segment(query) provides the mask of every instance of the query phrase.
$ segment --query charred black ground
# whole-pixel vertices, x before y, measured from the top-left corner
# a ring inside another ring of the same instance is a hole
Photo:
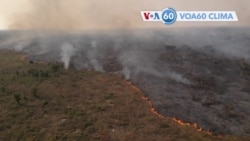
[[[2,43],[0,48],[6,48],[13,49],[27,53],[28,59],[38,61],[54,61],[63,62],[66,69],[70,67],[77,69],[85,69],[103,72],[122,74],[124,78],[129,80],[141,88],[145,95],[149,97],[156,109],[163,115],[170,117],[175,117],[186,122],[197,123],[201,128],[211,131],[216,134],[250,135],[250,76],[250,66],[249,62],[250,52],[250,28],[227,28],[195,29],[160,30],[118,31],[82,33],[43,33],[17,32],[5,33],[1,35]]]

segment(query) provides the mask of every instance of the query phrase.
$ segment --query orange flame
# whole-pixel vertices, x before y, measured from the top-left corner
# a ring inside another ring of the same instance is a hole
[[[191,126],[195,128],[196,129],[198,130],[196,131],[203,131],[211,135],[212,133],[210,131],[206,131],[201,128],[195,123],[192,123],[194,124],[184,122],[176,118],[171,118],[180,125],[187,126]]]
[[[141,97],[142,100],[147,101],[148,104],[150,105],[151,109],[150,111],[154,114],[161,118],[167,118],[165,117],[158,112],[154,107],[153,109],[153,105],[149,98],[144,96],[143,94]]]
[[[131,81],[126,80],[126,83],[137,91],[140,92],[141,91],[139,87],[135,86]]]
[[[185,122],[174,117],[174,118],[171,119],[180,125],[185,126],[190,126],[194,128],[198,131],[201,131],[209,135],[213,135],[213,133],[211,131],[207,130],[205,130],[199,127],[197,123],[193,123],[193,124]],[[162,115],[154,108],[152,103],[149,98],[143,95],[142,94],[141,99],[147,102],[151,108],[152,109],[150,111],[154,114],[158,116],[160,118],[168,118]],[[140,88],[139,88],[136,86],[131,83],[133,82],[127,81],[126,81],[128,85],[129,85],[135,89],[135,90],[140,91],[141,91]],[[218,137],[220,137],[219,134]]]

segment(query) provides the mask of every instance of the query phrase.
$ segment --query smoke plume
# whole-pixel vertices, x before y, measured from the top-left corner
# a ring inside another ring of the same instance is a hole
[[[65,69],[68,69],[70,64],[70,60],[73,55],[74,55],[75,51],[74,47],[69,43],[65,43],[62,45],[61,60],[64,64]]]
[[[164,52],[169,49],[168,45],[173,45],[176,49],[187,48],[191,48],[199,52],[210,54],[220,57],[233,58],[243,58],[249,61],[250,48],[248,48],[250,45],[248,41],[250,33],[248,28],[235,28],[231,29],[223,28],[212,28],[208,29],[200,28],[193,28],[187,29],[183,28],[158,31],[160,30],[136,30],[127,32],[125,31],[112,32],[84,33],[46,32],[37,34],[36,32],[12,32],[9,33],[9,37],[1,42],[1,47],[12,48],[16,50],[25,52],[39,59],[51,61],[52,60],[64,62],[64,66],[67,70],[71,66],[77,69],[92,69],[101,72],[106,72],[107,64],[110,60],[116,60],[110,64],[114,64],[117,62],[121,65],[120,69],[113,70],[124,75],[125,79],[130,79],[133,75],[137,75],[143,73],[149,74],[159,78],[173,79],[179,82],[187,84],[190,83],[186,78],[177,72],[170,69],[166,63],[162,61],[162,57],[164,57]],[[187,54],[183,54],[181,58],[188,58]]]

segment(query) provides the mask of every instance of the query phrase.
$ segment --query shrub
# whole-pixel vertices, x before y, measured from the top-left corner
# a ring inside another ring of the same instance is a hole
[[[5,87],[3,86],[1,86],[1,91],[4,92],[5,92]]]
[[[53,64],[52,66],[52,70],[53,72],[57,72],[59,70],[60,66],[57,64]]]
[[[32,93],[34,97],[39,98],[40,98],[37,94],[38,89],[36,88],[32,88],[31,93]]]
[[[33,77],[38,77],[39,75],[39,74],[38,70],[34,69],[30,69],[29,71],[28,69],[28,73]]]
[[[41,70],[40,71],[39,76],[41,77],[45,77],[45,78],[49,77],[49,75],[48,71],[45,71],[45,72]]]
[[[19,76],[19,71],[16,71],[16,75]]]
[[[20,94],[14,94],[14,97],[17,103],[20,104],[21,97]]]
[[[106,95],[103,97],[106,99],[112,99],[114,97],[114,93],[110,93]]]
[[[31,59],[29,62],[30,64],[34,64],[34,63]]]

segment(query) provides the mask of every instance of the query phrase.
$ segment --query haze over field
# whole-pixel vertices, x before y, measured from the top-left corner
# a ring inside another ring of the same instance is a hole
[[[213,11],[220,10],[234,11],[235,10],[238,16],[239,22],[207,22],[191,23],[179,22],[167,27],[189,26],[223,26],[227,25],[248,26],[250,25],[250,9],[247,7],[250,5],[250,1],[246,0],[237,1],[237,0],[204,1],[196,0],[191,0],[185,1],[181,0],[167,1],[169,0],[145,1],[138,0],[136,1],[110,0],[106,1],[92,0],[52,0],[11,0],[13,1],[5,0],[0,0],[0,28],[5,29],[42,29],[65,30],[95,29],[134,28],[155,28],[162,27],[166,28],[166,26],[160,22],[158,23],[147,23],[143,22],[140,15],[140,11],[145,10],[161,10],[167,7],[172,7],[178,10],[209,10]]]

